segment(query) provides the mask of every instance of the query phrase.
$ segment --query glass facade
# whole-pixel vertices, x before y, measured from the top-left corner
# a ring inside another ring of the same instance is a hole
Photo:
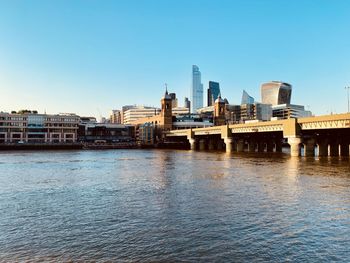
[[[192,112],[196,112],[196,110],[203,107],[203,85],[201,82],[201,72],[199,71],[199,67],[195,65],[193,65],[192,68],[192,83],[191,96],[191,100]]]
[[[244,89],[243,92],[242,97],[241,104],[254,104],[254,98],[250,96],[249,95]]]
[[[209,80],[209,85],[207,97],[207,106],[211,106],[214,105],[215,101],[218,97],[220,93],[220,86],[218,82],[210,81]]]
[[[290,104],[291,98],[292,87],[290,84],[282,82],[276,81],[266,83],[262,84],[261,89],[262,103],[267,104],[275,105],[284,104]]]

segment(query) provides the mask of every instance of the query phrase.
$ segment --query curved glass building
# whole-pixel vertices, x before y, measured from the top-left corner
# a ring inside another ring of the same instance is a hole
[[[284,82],[276,81],[270,81],[272,82],[263,83],[261,87],[262,104],[267,104],[276,105],[283,104],[290,104],[291,98],[292,86],[289,84]]]

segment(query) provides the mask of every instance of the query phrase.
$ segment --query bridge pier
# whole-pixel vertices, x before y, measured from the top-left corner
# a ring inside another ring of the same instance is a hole
[[[201,150],[202,151],[206,149],[206,140],[204,139],[200,139],[199,144],[199,150]]]
[[[318,145],[318,156],[320,157],[324,157],[328,156],[328,146],[327,142],[319,142]]]
[[[266,151],[269,152],[273,152],[273,147],[274,149],[273,145],[274,146],[272,141],[268,140],[270,141],[267,141],[266,146]]]
[[[255,152],[256,148],[256,141],[252,139],[251,138],[248,142],[248,152]]]
[[[282,152],[282,141],[280,140],[276,140],[275,143],[275,152]]]
[[[336,142],[332,142],[331,144],[330,142],[329,149],[329,156],[339,156],[339,144]]]
[[[192,150],[195,150],[196,148],[196,140],[194,138],[189,138],[188,140],[190,145],[190,149]]]
[[[225,139],[224,137],[224,142],[226,146],[226,151],[227,153],[231,153],[233,150],[233,146],[232,142],[233,144],[233,139],[228,137],[226,137]]]
[[[315,154],[315,141],[312,137],[311,139],[309,139],[305,142],[304,147],[304,153],[305,157],[313,157]]]
[[[208,150],[215,150],[215,141],[211,139],[209,139],[208,144]]]
[[[301,149],[300,145],[301,143],[301,139],[298,137],[289,137],[288,139],[288,143],[290,146],[290,155],[293,157],[297,157],[301,155]]]
[[[239,139],[237,142],[237,152],[244,152],[244,140],[243,139]]]
[[[349,143],[343,142],[342,144],[341,142],[340,149],[340,155],[344,157],[348,157],[349,155]]]
[[[220,138],[217,143],[217,150],[223,150],[224,147],[223,142]]]
[[[264,152],[265,150],[265,143],[263,141],[259,141],[258,143],[258,147],[256,148],[258,148],[258,152]]]

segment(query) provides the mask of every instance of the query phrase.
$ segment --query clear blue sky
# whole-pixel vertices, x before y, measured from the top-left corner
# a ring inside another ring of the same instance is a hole
[[[81,115],[106,116],[112,108],[117,109],[126,104],[142,104],[158,106],[166,81],[171,92],[176,92],[181,106],[184,96],[190,96],[192,64],[198,65],[202,73],[202,81],[206,90],[209,80],[219,81],[223,96],[228,98],[230,103],[239,103],[243,88],[260,101],[260,84],[265,81],[280,80],[293,84],[292,103],[307,105],[316,114],[339,113],[347,111],[345,86],[350,84],[350,1],[346,0],[243,0],[239,1],[229,0],[144,0],[106,0],[100,1],[56,0],[0,0],[0,112],[28,108],[50,113],[75,112]]]

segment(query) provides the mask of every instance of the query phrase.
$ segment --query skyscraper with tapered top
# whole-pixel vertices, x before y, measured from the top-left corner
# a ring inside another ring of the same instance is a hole
[[[203,85],[201,82],[201,72],[199,71],[199,67],[195,65],[193,65],[192,68],[192,80],[191,99],[191,104],[192,108],[191,112],[195,114],[196,110],[203,107]]]

